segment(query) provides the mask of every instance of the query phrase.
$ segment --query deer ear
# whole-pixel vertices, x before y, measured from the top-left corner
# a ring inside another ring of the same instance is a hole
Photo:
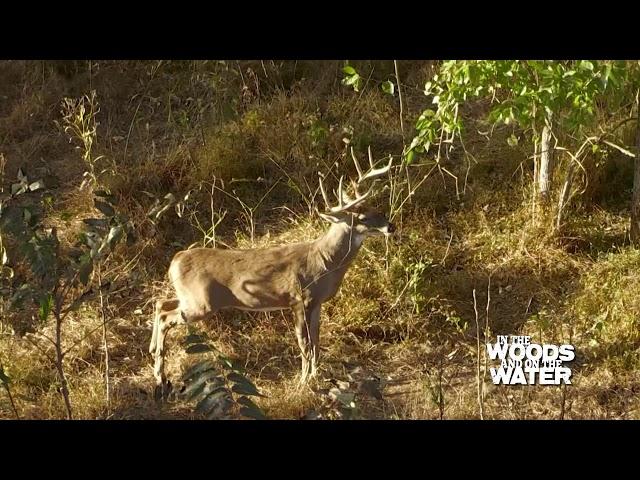
[[[346,218],[345,214],[341,213],[336,214],[334,213],[322,213],[318,211],[318,215],[324,220],[333,223],[339,223],[345,220]]]

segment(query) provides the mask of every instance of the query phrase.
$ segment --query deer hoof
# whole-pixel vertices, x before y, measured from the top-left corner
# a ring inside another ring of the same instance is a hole
[[[168,398],[172,390],[172,386],[171,382],[167,380],[161,385],[156,385],[154,392],[154,398],[156,402],[166,401]]]

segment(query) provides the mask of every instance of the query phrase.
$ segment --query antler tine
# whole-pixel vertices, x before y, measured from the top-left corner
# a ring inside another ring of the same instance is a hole
[[[356,168],[358,175],[357,185],[358,184],[362,183],[366,180],[375,178],[383,175],[388,172],[391,166],[392,161],[392,157],[390,155],[390,160],[388,164],[380,168],[376,169],[372,153],[370,145],[368,148],[368,157],[370,168],[366,173],[363,173],[362,169],[359,162],[356,157],[352,146],[350,152]]]
[[[319,184],[321,192],[322,195],[327,209],[331,209],[330,203],[323,184],[323,175],[319,172],[318,171],[319,180]]]
[[[343,182],[344,176],[341,175],[339,181],[338,191],[337,196],[339,204],[338,207],[339,211],[342,211],[344,207],[343,208],[344,203],[343,196],[344,192],[343,187]]]
[[[393,157],[389,157],[389,163],[383,167],[377,168],[373,168],[366,173],[365,176],[360,179],[360,182],[374,178],[380,177],[389,171],[391,167],[391,163],[393,162]]]
[[[335,213],[341,212],[353,207],[362,201],[363,199],[359,197],[355,200],[350,199],[344,191],[343,186],[344,175],[340,177],[338,190],[335,193],[338,200],[338,206],[331,206],[331,202],[330,202],[324,186],[322,173],[318,172],[320,190],[326,206],[326,210]]]
[[[361,178],[362,178],[363,174],[361,167],[355,155],[353,147],[351,147],[350,150],[350,152],[358,173],[358,177]]]
[[[323,176],[319,171],[319,182],[322,195],[328,211],[335,213],[346,211],[355,207],[371,196],[376,182],[373,183],[365,194],[360,195],[358,188],[365,180],[374,179],[388,172],[391,166],[393,158],[389,155],[389,163],[382,167],[376,169],[375,166],[370,145],[368,148],[368,155],[370,167],[368,171],[364,173],[352,147],[350,149],[351,156],[354,162],[358,175],[357,181],[351,180],[352,185],[356,197],[353,200],[343,188],[344,176],[340,176],[338,188],[334,193],[338,201],[338,205],[332,207],[329,201],[323,182]]]
[[[343,211],[347,211],[357,206],[363,202],[372,194],[374,186],[372,184],[369,189],[365,194],[361,195],[357,194],[355,199],[350,198],[347,193],[342,190],[340,195],[341,201],[341,207],[332,208],[331,211],[336,212]]]

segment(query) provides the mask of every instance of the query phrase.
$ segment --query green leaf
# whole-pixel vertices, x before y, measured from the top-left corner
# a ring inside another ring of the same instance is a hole
[[[253,396],[266,397],[258,392],[257,388],[251,384],[239,383],[238,384],[234,384],[231,390],[235,393],[243,395]]]
[[[196,411],[201,414],[207,414],[211,412],[214,408],[219,407],[223,407],[224,410],[225,397],[229,398],[228,397],[228,393],[226,389],[222,388],[222,389],[217,390],[204,398],[196,404]]]
[[[237,399],[237,403],[244,406],[240,410],[240,414],[244,416],[249,418],[253,418],[257,420],[263,420],[267,418],[259,407],[249,398],[245,396],[242,396]]]
[[[199,379],[190,384],[183,392],[181,396],[185,400],[189,402],[193,401],[199,397],[200,397],[206,385],[206,381],[199,381]]]
[[[222,355],[218,355],[218,360],[226,367],[232,370],[238,371],[242,371],[243,369],[235,364],[235,363],[228,358]]]
[[[245,396],[239,396],[236,403],[246,406],[246,407],[255,409],[260,410],[260,409],[249,397]]]
[[[507,140],[507,142],[509,146],[514,147],[518,145],[518,139],[513,133]]]
[[[98,200],[94,200],[94,206],[102,213],[106,216],[108,217],[112,217],[116,214],[112,206],[104,202]]]
[[[24,222],[30,226],[34,226],[35,220],[36,220],[34,215],[28,206],[23,209],[23,216]]]
[[[183,393],[184,397],[187,401],[192,401],[202,394],[208,395],[224,385],[222,378],[218,374],[218,372],[212,370],[208,370],[197,376],[186,388]]]
[[[259,410],[258,410],[251,408],[245,407],[241,407],[239,411],[240,414],[248,418],[252,418],[256,420],[265,420],[268,418]]]
[[[104,218],[100,219],[91,218],[87,219],[83,219],[83,223],[93,228],[107,229],[108,225],[108,220]]]
[[[329,393],[329,397],[334,400],[340,402],[344,406],[351,407],[355,399],[355,394],[350,392],[343,392],[336,388],[332,388]]]
[[[192,377],[208,370],[216,369],[215,365],[209,360],[197,363],[191,367],[183,374],[183,379],[188,382]]]
[[[361,81],[361,77],[357,74],[354,74],[353,76],[347,77],[343,80],[343,84],[349,86],[353,86],[354,89],[357,93],[359,90],[359,86]]]
[[[123,227],[121,226],[116,226],[111,228],[109,233],[105,241],[109,246],[111,248],[113,248],[118,241],[122,238],[123,234]]]
[[[239,384],[246,385],[248,388],[253,389],[257,391],[255,386],[249,379],[242,375],[236,372],[232,372],[228,374],[226,378],[230,381],[236,383],[234,384]]]
[[[382,83],[381,87],[383,91],[384,92],[393,96],[395,92],[395,86],[393,82],[389,81],[386,81]]]
[[[0,368],[0,382],[1,382],[5,385],[9,385],[10,383],[10,378],[7,376],[2,368]]]
[[[348,75],[352,76],[357,74],[357,72],[352,66],[348,65],[347,65],[343,67],[342,71]]]
[[[405,159],[405,163],[406,165],[410,165],[413,163],[415,156],[415,150],[411,150],[406,154]]]
[[[189,354],[194,354],[208,352],[213,351],[213,350],[209,345],[201,343],[202,344],[194,344],[189,346],[185,351]]]
[[[252,383],[245,376],[235,371],[228,373],[227,375],[227,379],[233,382],[240,383]]]
[[[116,204],[116,200],[115,196],[104,190],[98,190],[93,193],[97,196],[103,198],[107,201],[112,204]]]
[[[44,189],[45,187],[44,181],[41,179],[30,184],[28,188],[32,192],[40,189]]]
[[[11,185],[11,195],[18,195],[24,193],[26,190],[24,185],[19,183],[17,183]]]
[[[87,285],[89,281],[91,273],[93,272],[93,263],[91,258],[86,259],[81,263],[79,271],[79,277],[81,282],[85,285]]]
[[[183,345],[187,345],[197,343],[202,343],[208,341],[207,337],[203,335],[199,334],[188,334],[182,341]]]
[[[586,70],[593,71],[594,69],[594,65],[591,61],[583,60],[582,62],[581,60],[580,66],[581,68]]]
[[[220,399],[218,402],[206,417],[208,420],[229,419],[230,417],[226,416],[230,409],[234,403],[227,391],[225,394],[222,394]]]
[[[44,297],[40,299],[39,316],[40,320],[44,323],[48,317],[53,308],[54,301],[53,296],[49,293]]]

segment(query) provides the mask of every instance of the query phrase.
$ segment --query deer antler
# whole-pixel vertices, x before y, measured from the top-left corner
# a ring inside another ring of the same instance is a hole
[[[375,181],[366,193],[362,194],[358,193],[358,187],[367,180],[376,179],[388,172],[391,166],[392,160],[391,156],[387,165],[376,169],[374,164],[370,146],[368,149],[368,155],[370,167],[368,171],[364,173],[354,153],[353,148],[351,148],[351,155],[358,173],[358,181],[351,181],[356,197],[355,199],[350,198],[343,188],[343,176],[340,177],[338,189],[336,195],[338,202],[338,206],[331,206],[323,184],[323,175],[319,173],[319,181],[320,189],[328,211],[335,213],[346,211],[355,207],[362,203],[372,194],[375,183]]]
[[[383,175],[388,172],[391,166],[392,161],[392,157],[389,158],[389,163],[385,166],[376,169],[374,164],[371,151],[371,147],[369,145],[368,150],[368,157],[370,165],[370,169],[364,174],[363,173],[360,165],[354,153],[353,147],[351,147],[350,152],[358,173],[359,177],[357,183],[358,185],[362,183],[366,180],[376,178]]]

